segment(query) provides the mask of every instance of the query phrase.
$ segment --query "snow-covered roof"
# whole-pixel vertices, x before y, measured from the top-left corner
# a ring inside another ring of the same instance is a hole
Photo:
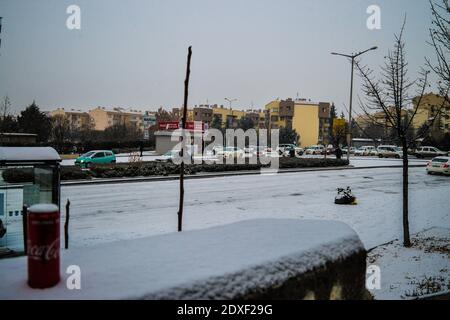
[[[61,262],[63,269],[70,265],[78,265],[81,270],[81,290],[67,290],[65,273],[57,286],[44,290],[33,290],[26,286],[27,272],[27,257],[0,260],[0,299],[186,299],[227,299],[244,295],[250,290],[264,290],[282,283],[293,276],[298,276],[317,267],[348,257],[364,249],[359,237],[349,226],[341,222],[320,220],[278,219],[256,219],[206,229],[167,234],[139,239],[120,241],[89,247],[72,248],[62,251]]]
[[[48,161],[61,161],[60,157],[56,150],[50,147],[0,147],[0,162],[25,162]]]

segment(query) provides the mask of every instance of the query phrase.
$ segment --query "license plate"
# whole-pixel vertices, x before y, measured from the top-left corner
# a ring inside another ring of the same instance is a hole
[[[434,164],[431,166],[436,167],[440,167],[440,164]]]

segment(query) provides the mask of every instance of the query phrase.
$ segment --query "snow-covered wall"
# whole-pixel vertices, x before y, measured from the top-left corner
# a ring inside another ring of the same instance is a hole
[[[72,248],[62,253],[62,273],[70,265],[78,265],[81,270],[81,290],[68,290],[66,284],[67,274],[62,274],[63,281],[54,288],[43,290],[32,290],[26,286],[26,257],[0,260],[0,299],[216,299],[289,298],[293,299],[312,298],[320,299],[337,298],[364,298],[364,288],[366,252],[357,234],[349,227],[341,222],[312,220],[276,219],[260,219],[240,222],[208,229],[169,234],[133,240],[110,243],[88,248]]]

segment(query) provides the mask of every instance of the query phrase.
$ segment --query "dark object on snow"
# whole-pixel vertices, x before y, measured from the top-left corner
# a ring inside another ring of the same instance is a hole
[[[64,244],[66,251],[69,247],[69,227],[70,209],[70,201],[71,200],[67,199],[66,208],[66,218],[64,226]]]
[[[143,156],[144,146],[142,141],[139,142],[139,147],[140,157],[142,158]]]
[[[4,227],[3,222],[0,218],[0,238],[2,238],[6,233],[7,229]]]
[[[342,149],[338,146],[335,151],[335,154],[337,159],[341,159],[343,154],[343,153]]]
[[[295,156],[295,150],[292,146],[289,150],[289,157],[294,158]]]
[[[338,193],[336,197],[335,198],[335,204],[340,204],[345,205],[356,204],[356,199],[352,193],[350,187],[345,188],[347,189],[342,188],[338,188]]]
[[[24,251],[27,255],[28,249],[27,251],[28,229],[28,221],[27,217],[28,213],[28,208],[26,204],[24,204],[22,208],[22,219],[23,235]]]

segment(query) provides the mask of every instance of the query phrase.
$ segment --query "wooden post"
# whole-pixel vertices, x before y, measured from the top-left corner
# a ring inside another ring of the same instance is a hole
[[[189,80],[190,74],[190,66],[192,51],[191,46],[189,46],[188,51],[187,63],[186,76],[184,84],[184,104],[182,122],[182,140],[183,138],[182,144],[181,153],[180,176],[180,196],[179,200],[178,221],[178,232],[182,232],[182,218],[183,214],[184,192],[184,151],[186,142],[185,139],[185,134],[187,113],[188,101]]]
[[[66,217],[64,227],[64,231],[65,249],[67,250],[69,246],[69,227],[70,209],[70,201],[71,200],[67,199],[66,208],[65,206],[66,212]]]
[[[27,210],[27,206],[25,205],[23,205],[22,212],[23,228],[23,232],[24,250],[25,254],[27,254],[27,249],[28,231],[28,227]]]

